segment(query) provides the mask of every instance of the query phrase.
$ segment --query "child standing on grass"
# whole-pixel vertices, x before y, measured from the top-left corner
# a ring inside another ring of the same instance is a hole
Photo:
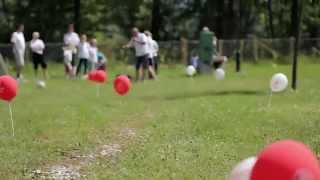
[[[67,53],[69,57],[69,51],[71,51],[71,61],[70,63],[72,67],[70,71],[70,67],[66,66],[66,73],[70,76],[75,76],[77,67],[76,62],[77,57],[76,56],[77,52],[77,48],[80,42],[80,39],[78,35],[74,30],[74,24],[69,24],[68,28],[68,32],[65,34],[63,39],[64,45],[64,50],[67,49],[67,51],[63,54]]]
[[[97,56],[98,60],[97,66],[97,70],[103,70],[105,71],[106,69],[107,59],[105,55],[101,52],[98,52]]]
[[[195,52],[193,52],[191,56],[190,62],[189,65],[192,65],[198,72],[200,68],[200,60],[198,54]]]
[[[72,62],[73,57],[72,59],[73,54],[72,53],[72,48],[71,50],[68,46],[64,46],[63,48],[64,64],[65,66],[67,79],[74,77]]]
[[[43,40],[40,39],[40,33],[38,32],[33,32],[32,37],[32,39],[30,43],[30,47],[32,52],[32,59],[35,72],[35,75],[37,79],[38,77],[38,70],[39,64],[42,68],[43,72],[43,78],[45,79],[48,77],[47,72],[47,65],[44,59],[43,53],[45,48],[45,44],[44,44]]]
[[[97,40],[94,38],[92,38],[90,42],[89,55],[89,65],[90,63],[89,68],[90,66],[89,71],[91,71],[96,69],[96,67],[98,60],[98,55]]]
[[[87,41],[87,37],[84,33],[81,37],[80,43],[78,47],[79,51],[78,55],[80,60],[77,69],[77,74],[78,76],[81,71],[82,66],[84,67],[83,72],[83,74],[87,74],[88,68],[89,53],[90,45]]]

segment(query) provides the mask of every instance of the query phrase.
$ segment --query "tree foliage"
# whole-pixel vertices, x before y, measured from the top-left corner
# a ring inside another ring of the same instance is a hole
[[[61,41],[62,35],[65,31],[68,23],[75,22],[80,33],[87,33],[90,35],[103,34],[107,37],[119,34],[128,37],[131,27],[136,26],[143,30],[148,29],[152,30],[156,38],[162,40],[167,40],[178,39],[182,36],[192,39],[197,39],[200,30],[203,26],[207,26],[215,31],[219,38],[225,38],[229,39],[240,38],[244,38],[251,34],[260,37],[287,37],[292,36],[296,22],[293,15],[296,8],[292,0],[221,0],[217,1],[209,0],[72,0],[68,1],[62,0],[0,0],[0,38],[1,42],[9,42],[10,35],[17,23],[24,23],[26,26],[26,33],[27,39],[30,39],[32,31],[40,31],[43,37],[47,41]],[[303,35],[313,37],[318,37],[320,33],[320,0],[303,0],[304,6],[304,12],[301,26]]]

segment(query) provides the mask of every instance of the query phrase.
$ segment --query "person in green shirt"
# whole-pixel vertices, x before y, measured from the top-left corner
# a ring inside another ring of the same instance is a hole
[[[200,59],[202,62],[204,64],[214,68],[215,69],[222,68],[223,64],[228,60],[226,56],[222,56],[218,53],[217,46],[217,39],[214,32],[210,31],[211,30],[207,27],[204,27],[201,33],[200,33],[199,52]]]

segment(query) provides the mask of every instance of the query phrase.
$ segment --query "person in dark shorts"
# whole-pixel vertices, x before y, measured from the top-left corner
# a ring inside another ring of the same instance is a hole
[[[221,68],[222,68],[222,67],[228,60],[229,59],[225,56],[214,56],[216,55],[213,56],[212,65],[215,70]]]
[[[47,71],[47,65],[44,59],[43,52],[44,54],[45,45],[43,41],[43,40],[40,39],[40,33],[38,32],[34,32],[32,36],[33,36],[33,38],[30,43],[30,47],[32,52],[32,59],[35,72],[36,77],[38,77],[38,70],[39,66],[41,66],[43,71],[43,77],[45,80],[48,76]]]
[[[149,79],[156,79],[157,74],[156,71],[157,65],[156,58],[158,51],[158,44],[152,38],[152,33],[149,31],[145,31],[144,34],[145,34],[147,38],[148,56],[148,65]]]
[[[145,78],[146,72],[147,69],[148,71],[148,60],[149,54],[147,42],[147,38],[145,34],[140,32],[138,28],[133,28],[132,31],[132,37],[130,41],[127,45],[124,46],[124,48],[129,48],[134,47],[135,51],[136,59],[136,66],[135,64],[136,70],[136,80],[141,80],[142,82]]]

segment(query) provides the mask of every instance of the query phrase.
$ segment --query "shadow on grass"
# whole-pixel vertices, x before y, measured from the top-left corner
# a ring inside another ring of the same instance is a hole
[[[244,96],[264,96],[268,94],[264,91],[250,90],[232,90],[230,91],[212,91],[192,92],[182,92],[179,94],[174,94],[162,97],[156,96],[144,96],[141,98],[147,101],[162,100],[172,101],[184,99],[197,98],[203,97],[222,96],[229,96],[233,95]]]

